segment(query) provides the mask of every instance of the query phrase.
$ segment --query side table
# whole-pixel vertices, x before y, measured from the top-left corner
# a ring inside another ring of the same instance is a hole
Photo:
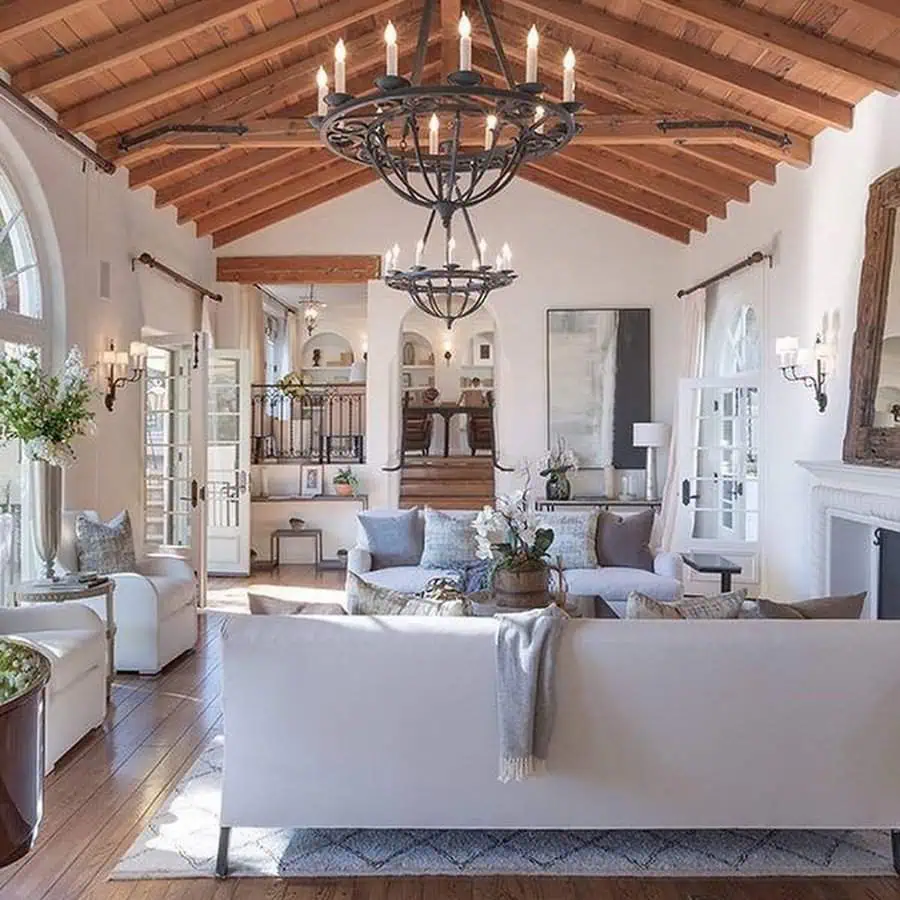
[[[270,536],[270,557],[272,568],[278,568],[280,564],[281,541],[285,539],[298,538],[310,538],[314,539],[315,566],[318,571],[322,558],[322,530],[317,528],[305,528],[301,529],[287,528],[280,528],[273,531]]]
[[[720,574],[720,587],[721,593],[730,593],[732,589],[732,576],[741,574],[743,568],[731,560],[718,554],[702,552],[698,553],[688,553],[682,554],[682,559],[687,566],[698,573]]]
[[[104,580],[93,584],[65,581],[51,583],[45,580],[22,582],[13,587],[13,601],[16,606],[40,603],[76,602],[105,596],[106,615],[105,619],[107,647],[107,703],[110,699],[112,683],[115,671],[115,639],[116,629],[113,603],[115,583],[111,577],[104,577]]]

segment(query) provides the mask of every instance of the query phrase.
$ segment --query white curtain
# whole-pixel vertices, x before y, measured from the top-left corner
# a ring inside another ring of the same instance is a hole
[[[664,550],[671,550],[675,532],[680,496],[678,448],[681,439],[680,424],[679,394],[676,392],[666,477],[662,500],[662,508],[656,522],[654,544]],[[680,379],[700,377],[703,358],[704,336],[707,299],[706,292],[698,292],[681,299],[681,356],[679,372]]]
[[[200,311],[200,331],[208,333],[211,347],[215,348],[216,344],[215,337],[215,322],[212,307],[214,301],[205,296],[200,299],[201,310]]]
[[[252,285],[241,285],[239,327],[240,347],[250,351],[251,369],[251,382],[255,384],[265,383],[265,340],[264,327],[263,294]]]
[[[302,317],[296,312],[286,312],[286,339],[284,345],[285,350],[283,364],[283,370],[285,374],[293,372],[300,373],[303,367],[302,350],[305,338],[304,330],[305,326]]]

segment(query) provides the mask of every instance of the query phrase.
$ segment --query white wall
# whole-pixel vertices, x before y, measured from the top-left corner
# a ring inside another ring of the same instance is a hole
[[[647,306],[653,308],[653,414],[670,422],[675,386],[671,375],[677,365],[678,349],[673,340],[680,319],[674,293],[681,284],[681,262],[685,253],[679,245],[525,182],[517,181],[493,200],[473,212],[475,227],[488,239],[490,259],[504,241],[509,241],[520,277],[513,286],[497,293],[489,305],[497,327],[498,349],[496,367],[499,444],[504,463],[512,466],[525,457],[533,459],[546,449],[545,310],[549,307]],[[406,264],[425,226],[426,213],[399,200],[379,183],[365,188],[227,246],[225,255],[274,255],[304,253],[354,253],[381,254],[396,241],[402,247],[401,264]],[[410,304],[406,297],[374,280],[369,286],[368,307],[370,424],[365,485],[375,505],[389,503],[396,489],[395,476],[384,476],[380,468],[391,462],[398,429],[399,331]],[[581,473],[575,489],[588,490],[587,473]],[[460,246],[458,258],[468,261],[472,248]]]
[[[852,133],[826,132],[815,141],[814,163],[807,172],[780,165],[777,186],[754,186],[750,205],[730,204],[727,221],[712,221],[708,235],[698,237],[686,253],[686,281],[702,278],[760,248],[775,248],[775,265],[768,275],[763,439],[765,474],[763,505],[764,589],[774,598],[806,596],[813,585],[809,561],[809,482],[795,460],[840,460],[848,405],[850,364],[861,263],[864,251],[864,220],[870,182],[900,163],[900,100],[874,94],[858,106]],[[828,383],[829,409],[819,415],[810,390],[784,381],[776,370],[775,336],[796,335],[809,347],[827,319],[838,335],[837,370]]]
[[[96,171],[69,148],[6,104],[0,104],[0,161],[23,198],[39,247],[44,278],[43,293],[56,330],[58,350],[78,343],[90,363],[109,338],[120,347],[139,337],[144,326],[163,332],[184,332],[194,329],[196,312],[194,295],[154,271],[139,266],[137,273],[131,270],[131,257],[146,251],[201,283],[211,284],[215,266],[209,241],[196,239],[191,228],[177,226],[173,211],[156,211],[151,190],[129,191],[125,170],[112,177]],[[78,462],[65,476],[66,505],[75,508],[94,508],[108,516],[127,506],[141,535],[140,488],[142,481],[142,436],[139,387],[130,385],[121,391],[112,414],[97,400],[97,435],[77,443]],[[99,299],[100,260],[111,263],[111,301]]]

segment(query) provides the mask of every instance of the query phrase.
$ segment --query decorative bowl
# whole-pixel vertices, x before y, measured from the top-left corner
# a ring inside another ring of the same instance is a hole
[[[296,517],[289,518],[289,523],[292,529],[297,530],[302,530],[305,524],[305,520],[301,518]]]

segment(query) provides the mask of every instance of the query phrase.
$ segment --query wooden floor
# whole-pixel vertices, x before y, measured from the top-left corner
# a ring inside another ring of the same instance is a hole
[[[106,726],[88,736],[63,759],[48,779],[44,818],[36,849],[24,860],[0,872],[0,899],[5,900],[376,900],[669,900],[900,900],[900,879],[739,879],[735,880],[526,878],[385,878],[287,881],[270,879],[108,882],[105,877],[143,828],[205,742],[221,728],[219,688],[220,647],[218,637],[222,613],[211,612],[203,616],[198,650],[177,661],[157,678],[118,677]],[[316,579],[303,567],[285,567],[275,576],[254,576],[253,583],[294,584],[326,590],[340,585],[333,572]],[[235,605],[243,583],[237,580],[216,580],[210,590],[230,595]]]

